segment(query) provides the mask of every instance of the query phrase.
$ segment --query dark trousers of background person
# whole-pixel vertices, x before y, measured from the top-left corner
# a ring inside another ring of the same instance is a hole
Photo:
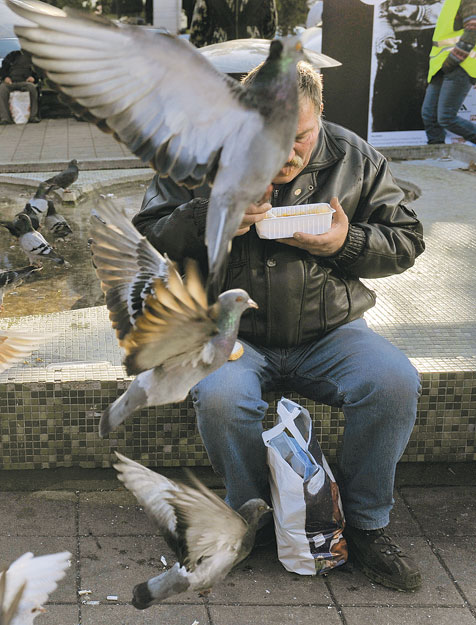
[[[440,70],[432,79],[427,88],[421,111],[429,144],[444,143],[447,130],[462,137],[466,140],[476,144],[476,124],[458,115],[459,110],[471,88],[476,83],[476,79],[469,76],[465,70],[457,66],[452,72],[445,74]]]
[[[12,91],[28,91],[30,94],[30,119],[38,116],[38,88],[36,84],[28,82],[21,82],[9,84],[2,82],[0,85],[0,120],[2,121],[13,122],[9,108],[9,96]]]
[[[421,105],[424,97],[427,84],[428,64],[428,57],[431,49],[432,29],[411,29],[398,32],[398,39],[402,42],[399,46],[399,51],[395,54],[385,51],[379,56],[377,72],[375,77],[372,110],[372,132],[378,132],[405,131],[410,130],[423,130],[424,126],[421,117]]]

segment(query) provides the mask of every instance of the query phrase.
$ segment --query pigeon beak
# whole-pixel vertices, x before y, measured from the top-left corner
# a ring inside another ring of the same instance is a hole
[[[295,46],[296,51],[301,52],[303,52],[303,46],[301,41],[298,41]]]
[[[247,301],[248,307],[254,308],[257,309],[259,308],[258,304],[252,299],[250,297]]]

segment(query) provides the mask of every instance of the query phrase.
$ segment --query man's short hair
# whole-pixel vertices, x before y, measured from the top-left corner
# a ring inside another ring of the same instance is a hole
[[[304,61],[298,61],[297,68],[299,97],[308,99],[314,103],[317,116],[319,117],[321,113],[323,104],[322,95],[322,76],[312,65]],[[255,76],[263,64],[263,62],[247,74],[241,81],[245,84],[252,82]]]

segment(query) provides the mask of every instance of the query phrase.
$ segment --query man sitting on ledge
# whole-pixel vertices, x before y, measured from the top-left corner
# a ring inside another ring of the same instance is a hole
[[[0,68],[0,124],[3,125],[13,123],[9,108],[9,99],[11,91],[28,91],[30,95],[30,116],[29,121],[37,124],[40,120],[38,116],[38,95],[37,76],[33,69],[32,64],[31,55],[23,50],[14,50],[5,57]]]
[[[273,181],[270,201],[250,205],[234,238],[223,289],[243,287],[259,305],[259,310],[243,315],[239,337],[245,352],[238,360],[229,361],[191,390],[201,436],[214,469],[224,478],[228,503],[235,509],[251,497],[269,498],[266,449],[262,441],[262,422],[269,405],[261,398],[264,391],[292,390],[315,401],[342,408],[346,421],[337,475],[347,524],[345,531],[350,553],[371,580],[399,590],[414,591],[422,584],[418,567],[385,532],[392,507],[395,469],[409,439],[414,424],[420,388],[419,375],[402,351],[368,328],[362,314],[375,304],[375,295],[358,278],[378,278],[406,271],[423,251],[422,227],[413,211],[401,203],[404,195],[393,179],[385,158],[354,133],[322,119],[321,76],[310,65],[299,63],[300,111],[296,139],[287,161]],[[141,211],[134,218],[135,225],[157,249],[179,262],[186,257],[196,257],[206,273],[205,225],[209,187],[203,187],[190,191],[156,175],[146,193]],[[272,206],[330,202],[335,211],[330,232],[319,235],[296,233],[292,239],[260,240],[254,226]]]

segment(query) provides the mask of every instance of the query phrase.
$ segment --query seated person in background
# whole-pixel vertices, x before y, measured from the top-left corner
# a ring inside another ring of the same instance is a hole
[[[411,591],[419,587],[422,579],[417,566],[384,531],[392,508],[395,469],[413,430],[420,388],[419,375],[402,351],[368,328],[362,314],[375,304],[375,295],[359,279],[383,277],[404,272],[424,250],[421,225],[413,211],[402,204],[403,193],[394,180],[384,157],[354,133],[322,119],[321,77],[309,64],[298,63],[300,97],[298,126],[294,144],[286,162],[273,181],[270,200],[250,205],[234,238],[223,289],[244,287],[260,308],[242,317],[239,336],[245,351],[240,358],[230,361],[201,381],[191,391],[200,432],[214,469],[224,478],[228,503],[235,509],[252,496],[269,500],[267,453],[260,434],[268,405],[262,398],[263,391],[294,391],[315,401],[342,408],[346,421],[337,475],[347,524],[344,532],[350,553],[372,580],[398,590]],[[178,262],[193,255],[207,271],[204,237],[209,188],[204,186],[192,191],[176,186],[170,179],[155,176],[144,198],[142,209],[132,221],[156,248]],[[292,239],[260,240],[254,226],[272,206],[281,206],[330,201],[335,211],[330,232],[319,235],[296,233]]]
[[[9,105],[9,96],[12,91],[28,91],[30,94],[30,116],[29,121],[35,123],[39,122],[38,111],[38,78],[32,66],[31,55],[23,50],[13,50],[4,59],[0,71],[0,124],[4,125],[13,123],[10,112]]]

